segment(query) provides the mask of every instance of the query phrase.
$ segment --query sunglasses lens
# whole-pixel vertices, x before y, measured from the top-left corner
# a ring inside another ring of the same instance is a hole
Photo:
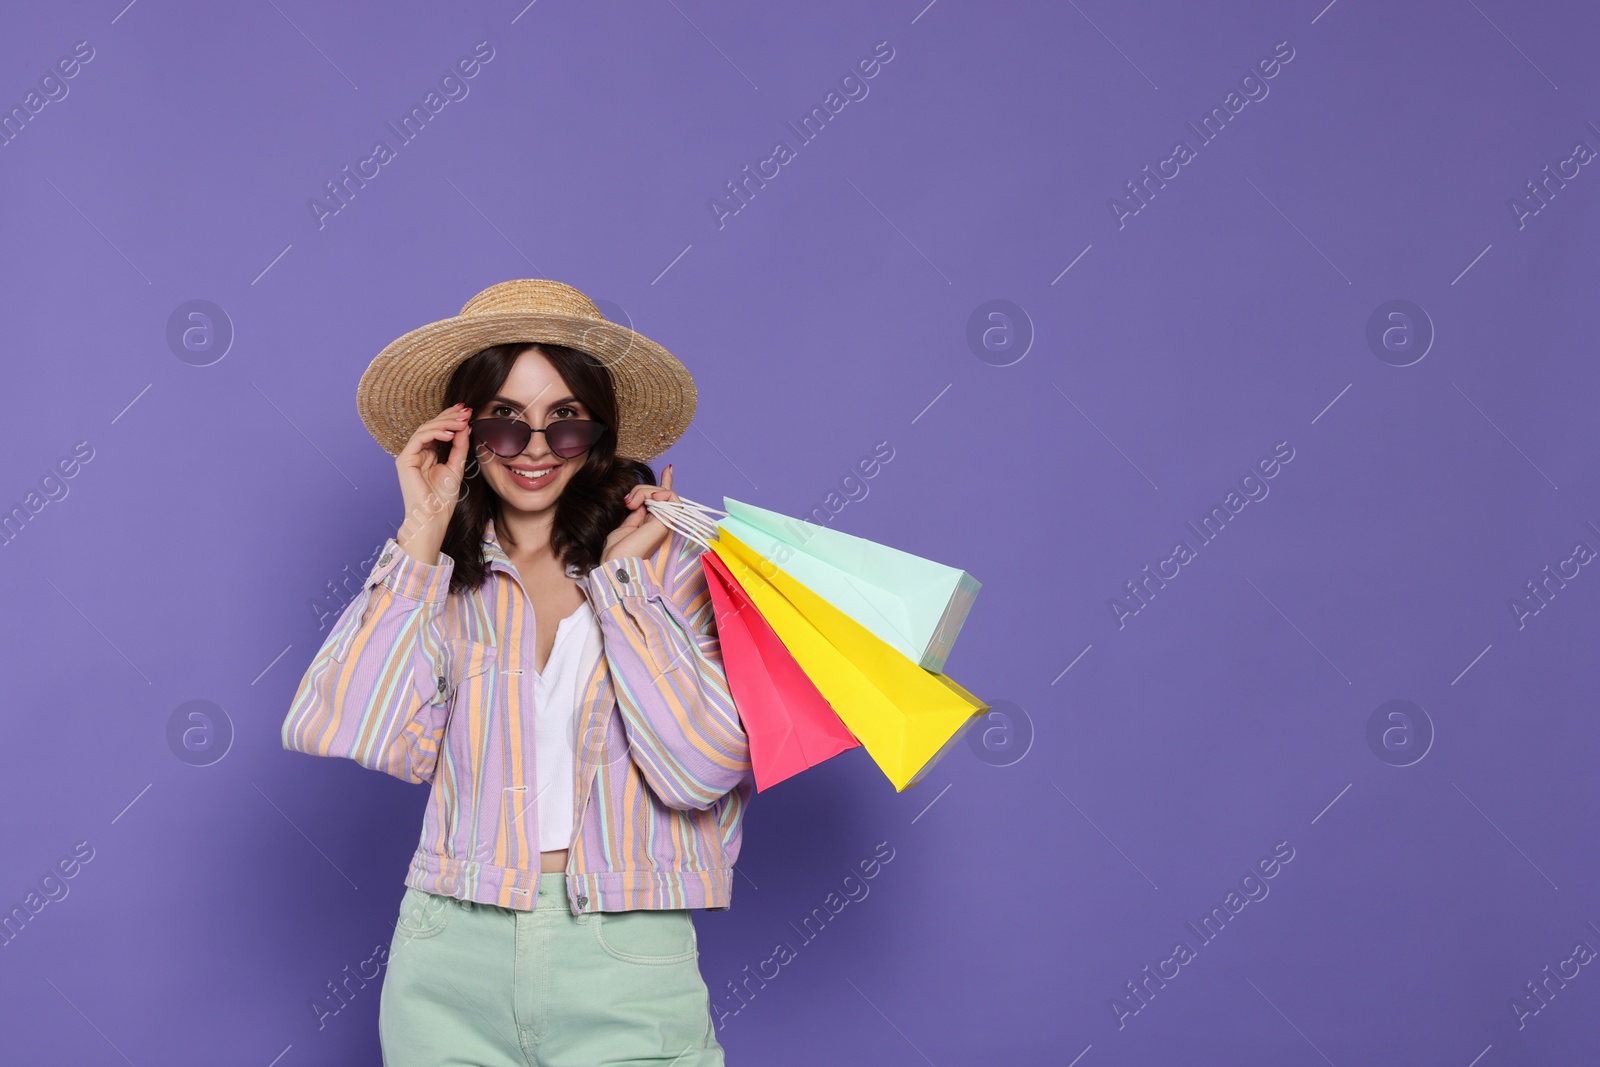
[[[605,429],[602,423],[589,420],[562,420],[550,424],[547,430],[547,439],[552,452],[562,458],[572,458],[582,454],[598,442]]]
[[[481,419],[472,424],[473,437],[498,456],[509,457],[519,455],[526,447],[531,435],[531,430],[526,423],[509,419]]]

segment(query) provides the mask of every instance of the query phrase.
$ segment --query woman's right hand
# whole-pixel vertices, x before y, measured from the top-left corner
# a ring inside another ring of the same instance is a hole
[[[437,563],[449,520],[457,504],[466,461],[470,451],[470,411],[458,402],[418,427],[395,460],[406,512],[395,540],[407,554],[429,566]],[[433,441],[451,441],[451,446],[447,461],[438,461]]]

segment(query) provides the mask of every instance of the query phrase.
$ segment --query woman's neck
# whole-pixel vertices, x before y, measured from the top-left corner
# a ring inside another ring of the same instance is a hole
[[[512,512],[504,509],[495,520],[496,537],[500,542],[503,550],[509,555],[533,558],[549,554],[553,529],[554,507],[541,512]]]

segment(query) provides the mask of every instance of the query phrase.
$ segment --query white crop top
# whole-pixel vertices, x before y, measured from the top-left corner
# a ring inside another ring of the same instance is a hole
[[[580,690],[603,650],[599,624],[587,597],[577,609],[559,623],[550,656],[542,673],[529,669],[534,675],[536,781],[540,851],[568,849],[574,830],[573,798],[577,752],[576,738]]]

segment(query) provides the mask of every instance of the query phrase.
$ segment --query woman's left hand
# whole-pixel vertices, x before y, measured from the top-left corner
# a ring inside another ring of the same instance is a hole
[[[602,563],[623,557],[647,557],[653,555],[671,531],[668,527],[648,511],[644,504],[647,499],[670,501],[680,499],[671,488],[673,472],[670,463],[664,470],[660,487],[641,483],[630,490],[623,501],[631,513],[608,537],[602,556]]]

